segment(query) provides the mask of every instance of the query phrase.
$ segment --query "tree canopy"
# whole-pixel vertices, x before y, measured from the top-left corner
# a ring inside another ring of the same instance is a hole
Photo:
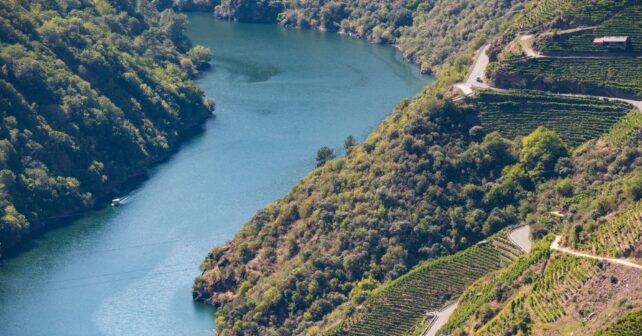
[[[91,208],[102,197],[106,196],[130,178],[144,174],[145,168],[167,156],[183,135],[196,127],[211,115],[213,106],[205,100],[203,93],[190,79],[191,72],[182,67],[182,59],[191,59],[196,69],[204,68],[211,54],[206,48],[192,45],[182,34],[187,18],[168,10],[159,13],[154,2],[130,0],[72,0],[9,0],[0,2],[0,240],[3,248],[12,246],[28,233],[66,215]]]

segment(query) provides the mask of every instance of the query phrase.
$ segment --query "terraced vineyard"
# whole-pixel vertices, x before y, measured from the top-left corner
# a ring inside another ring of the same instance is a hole
[[[642,52],[642,4],[639,3],[627,8],[616,14],[611,18],[606,20],[593,30],[584,31],[576,33],[547,37],[538,41],[536,45],[539,49],[546,53],[606,53],[610,50],[593,44],[593,38],[603,36],[630,36],[629,52]]]
[[[592,275],[599,271],[596,260],[592,259],[579,258],[568,255],[559,255],[551,262],[547,266],[541,277],[534,283],[532,291],[528,298],[528,303],[530,307],[540,321],[548,323],[554,322],[565,314],[564,306]]]
[[[631,312],[614,322],[610,325],[596,332],[593,336],[640,336],[642,329],[642,310],[637,310],[632,312]]]
[[[619,257],[626,256],[628,251],[630,251],[634,246],[642,241],[642,203],[638,203],[626,211],[620,214],[606,223],[599,226],[596,231],[590,233],[580,242],[576,244],[575,248],[581,250],[590,251],[594,254],[612,257]]]
[[[598,2],[589,3],[585,0],[540,0],[529,4],[529,8],[524,11],[524,16],[517,21],[520,22],[520,30],[525,30],[531,27],[543,24],[561,15],[569,19],[579,20],[583,22],[590,22],[599,23],[610,17],[614,11],[622,9],[635,4],[635,0],[602,0]]]
[[[551,250],[549,248],[551,239],[543,239],[536,243],[531,252],[522,256],[508,267],[487,276],[481,279],[466,289],[459,300],[459,304],[457,308],[450,317],[446,324],[440,329],[440,333],[445,335],[456,334],[455,330],[463,325],[475,312],[479,311],[481,306],[494,300],[496,288],[509,285],[524,274],[530,267],[541,263],[549,258]]]
[[[496,85],[500,87],[523,88],[534,85],[547,88],[552,91],[578,93],[589,93],[607,95],[611,92],[642,97],[642,58],[601,59],[593,58],[525,58],[521,59],[502,61],[498,63],[492,76],[496,80]],[[516,81],[512,78],[525,79]]]
[[[590,139],[597,138],[631,110],[632,106],[626,103],[589,97],[564,96],[538,91],[515,90],[505,91],[483,90],[475,97],[467,98],[468,102],[476,106],[478,111],[481,124],[486,130],[497,130],[503,135],[509,137],[523,136],[529,134],[541,125],[555,131],[571,146],[576,146]]]
[[[535,250],[523,260],[532,259],[532,253],[539,254],[545,258],[537,258],[538,261],[547,260],[546,267],[543,272],[536,272],[529,275],[530,278],[535,280],[532,287],[526,282],[521,279],[521,287],[515,287],[515,282],[497,282],[508,288],[515,288],[516,292],[512,298],[507,301],[497,315],[484,324],[475,324],[473,331],[475,335],[491,336],[498,335],[529,335],[533,325],[543,326],[556,321],[567,313],[564,308],[589,279],[599,272],[598,261],[561,254],[551,255],[549,253],[541,254],[542,250],[551,251],[539,248]],[[458,332],[451,328],[453,320],[457,320],[458,308],[445,326],[440,330],[441,334],[470,334],[471,330]],[[460,301],[460,307],[468,302],[474,302],[475,298],[465,297]],[[478,312],[481,306],[477,305],[471,312]],[[480,289],[473,286],[466,293]],[[519,265],[518,261],[512,268]],[[517,280],[516,275],[512,280]],[[522,271],[526,268],[520,267]]]
[[[423,329],[430,320],[427,316],[427,312],[439,310],[445,303],[461,294],[467,286],[477,279],[490,272],[497,270],[506,262],[511,262],[516,259],[519,252],[519,248],[504,238],[498,238],[488,242],[476,245],[460,253],[423,264],[375,292],[364,304],[364,311],[346,321],[338,335],[349,335],[364,336],[379,335],[384,329],[387,335],[410,335]]]
[[[500,312],[496,317],[474,334],[484,336],[509,335],[518,335],[520,331],[522,335],[528,335],[530,330],[529,319],[529,313],[525,306],[527,296],[523,294],[519,294],[508,304]]]
[[[522,16],[524,17],[517,21],[520,22],[519,30],[525,30],[542,24],[552,19],[570,8],[571,2],[570,0],[540,0],[542,1],[532,2],[529,5],[530,8],[525,9]]]

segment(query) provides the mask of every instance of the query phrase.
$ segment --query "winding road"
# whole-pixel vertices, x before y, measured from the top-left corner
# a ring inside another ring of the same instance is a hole
[[[454,87],[460,89],[467,97],[475,93],[474,88],[481,89],[490,89],[498,91],[506,91],[506,90],[490,86],[487,82],[484,73],[490,61],[487,52],[490,46],[488,44],[481,47],[477,52],[469,74],[465,82],[455,84]],[[447,321],[458,305],[456,301],[444,307],[441,311],[433,313],[436,317],[420,336],[434,336],[438,331]],[[530,225],[525,225],[512,230],[508,235],[510,240],[522,250],[527,253],[531,251],[532,247],[532,242],[530,236]],[[634,268],[642,269],[642,266],[625,260],[600,257],[578,252],[565,248],[559,246],[560,237],[556,237],[551,245],[551,249],[578,256],[606,261]],[[531,35],[520,36],[520,42],[527,55],[531,57],[552,57],[538,54],[532,47],[535,38]],[[610,97],[588,95],[572,94],[560,94],[567,96],[581,96],[607,99],[613,101],[622,101],[631,104],[642,111],[642,101]]]
[[[487,53],[490,45],[484,45],[477,51],[474,62],[469,75],[465,82],[455,84],[454,86],[462,91],[464,95],[469,96],[474,94],[474,88],[481,89],[491,89],[497,91],[506,91],[505,89],[497,88],[488,84],[484,74],[486,68],[490,62]],[[585,57],[570,57],[544,56],[537,53],[532,47],[534,37],[531,35],[525,35],[519,37],[522,47],[528,56],[536,58],[548,57],[549,58],[587,58]],[[606,99],[612,101],[619,101],[629,103],[642,112],[642,100],[636,100],[613,97],[591,95],[575,94],[559,94],[565,96],[588,97]],[[482,83],[476,79],[479,78],[483,80]]]
[[[484,79],[484,72],[489,63],[489,58],[487,52],[490,46],[488,44],[483,46],[477,51],[473,65],[469,74],[466,81],[462,83],[455,84],[455,88],[456,87],[463,91],[465,95],[470,95],[474,94],[473,88],[490,88],[490,86],[484,82],[477,81],[477,78]]]
[[[439,312],[434,312],[435,318],[428,327],[420,336],[435,336],[438,330],[447,322],[449,317],[454,311],[458,307],[458,302],[454,301],[440,310]]]
[[[523,225],[511,231],[508,236],[510,240],[522,250],[526,252],[530,252],[532,248],[532,242],[530,238],[530,234],[531,230],[529,225]]]
[[[450,316],[458,306],[458,301],[454,301],[441,309],[440,311],[431,313],[435,318],[421,335],[422,336],[434,336],[437,332],[448,320]],[[521,249],[527,253],[531,251],[532,246],[532,242],[530,238],[530,225],[525,225],[512,230],[509,234],[509,239]]]

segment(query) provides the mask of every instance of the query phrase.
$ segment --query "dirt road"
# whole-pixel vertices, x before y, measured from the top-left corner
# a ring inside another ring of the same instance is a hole
[[[568,248],[562,247],[559,246],[560,236],[557,236],[551,245],[551,249],[559,251],[565,253],[581,257],[595,259],[625,266],[642,270],[642,265],[637,264],[626,260],[613,258],[609,258],[597,256],[577,251],[572,250]]]

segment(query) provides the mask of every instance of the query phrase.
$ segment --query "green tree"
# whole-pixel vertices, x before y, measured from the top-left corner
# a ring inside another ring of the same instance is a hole
[[[353,136],[349,135],[351,136],[346,137],[344,141],[344,149],[347,151],[355,145],[356,145],[356,140]]]
[[[191,61],[198,69],[202,69],[208,67],[210,62],[212,58],[212,53],[210,49],[200,45],[196,45],[188,51],[187,55]]]
[[[326,146],[320,148],[317,152],[316,159],[316,166],[318,167],[323,166],[326,162],[331,160],[335,158],[336,156],[334,150]]]
[[[554,131],[548,130],[545,127],[541,126],[530,134],[522,139],[522,150],[520,156],[520,164],[528,176],[535,182],[540,181],[555,174],[554,173],[556,164],[560,158],[569,156],[568,147]]]

